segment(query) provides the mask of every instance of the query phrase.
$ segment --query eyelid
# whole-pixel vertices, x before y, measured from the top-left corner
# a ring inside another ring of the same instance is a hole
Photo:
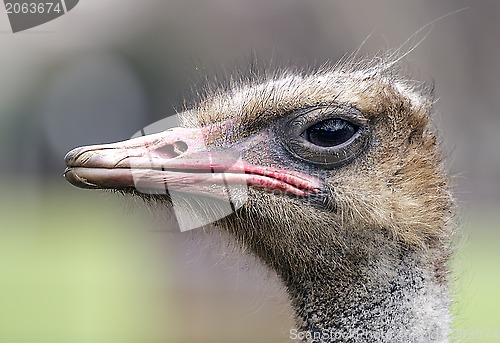
[[[291,135],[299,135],[308,128],[322,121],[330,119],[340,119],[348,121],[361,128],[368,126],[368,121],[359,110],[353,107],[340,105],[335,106],[315,107],[305,109],[295,113],[293,117],[284,124],[292,128]]]

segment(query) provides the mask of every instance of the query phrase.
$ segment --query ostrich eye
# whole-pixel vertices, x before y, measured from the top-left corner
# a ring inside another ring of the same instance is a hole
[[[367,146],[370,136],[370,126],[365,116],[355,108],[343,105],[325,107],[313,107],[298,111],[283,119],[277,129],[284,147],[295,157],[307,163],[315,164],[325,168],[334,168],[339,167],[355,159]]]
[[[358,126],[342,119],[328,119],[315,124],[308,128],[302,133],[302,137],[314,145],[322,147],[332,147],[340,145],[350,140],[358,130]]]

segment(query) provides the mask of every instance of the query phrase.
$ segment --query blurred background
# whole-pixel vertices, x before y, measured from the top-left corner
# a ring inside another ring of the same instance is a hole
[[[77,146],[128,139],[138,130],[181,109],[184,102],[192,102],[191,88],[219,75],[230,75],[247,68],[251,54],[255,51],[263,64],[319,65],[355,51],[366,40],[360,52],[368,55],[400,46],[423,26],[444,15],[463,9],[438,21],[412,38],[412,44],[427,36],[403,61],[417,80],[435,80],[437,98],[435,123],[450,154],[449,166],[455,175],[462,234],[453,263],[455,332],[464,342],[500,342],[500,248],[500,133],[500,45],[500,2],[491,0],[394,1],[211,0],[143,1],[119,0],[82,0],[72,11],[51,22],[13,35],[5,11],[0,14],[0,342],[18,343],[235,342],[290,342],[289,331],[294,325],[286,297],[273,276],[258,268],[252,258],[238,256],[221,242],[216,249],[200,246],[168,227],[170,221],[150,214],[141,202],[129,202],[111,193],[79,190],[62,179],[64,153]]]

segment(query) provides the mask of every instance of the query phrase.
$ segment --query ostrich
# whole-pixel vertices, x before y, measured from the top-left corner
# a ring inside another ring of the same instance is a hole
[[[258,257],[260,261],[277,273],[288,294],[295,313],[297,327],[291,331],[291,337],[310,342],[448,342],[450,325],[448,276],[453,200],[437,135],[429,123],[434,101],[432,85],[407,80],[394,61],[386,57],[365,61],[344,61],[312,71],[281,70],[272,74],[231,81],[229,88],[211,88],[195,106],[180,113],[180,126],[161,132],[117,143],[76,148],[66,155],[65,179],[77,187],[95,189],[115,189],[172,206],[171,190],[178,191],[185,196],[185,206],[199,217],[218,210],[215,201],[227,199],[229,185],[245,185],[231,196],[234,211],[213,223]],[[199,181],[211,176],[209,184]]]

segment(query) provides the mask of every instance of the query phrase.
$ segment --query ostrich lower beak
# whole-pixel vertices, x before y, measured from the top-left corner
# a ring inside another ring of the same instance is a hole
[[[319,180],[294,172],[250,164],[241,159],[241,154],[244,150],[244,146],[236,144],[230,148],[207,149],[207,128],[173,128],[160,133],[148,135],[112,144],[86,146],[71,150],[65,157],[67,168],[64,174],[65,179],[74,185],[82,188],[101,189],[134,189],[142,193],[166,194],[174,191],[192,193],[199,193],[220,198],[227,198],[229,185],[248,186],[263,189],[267,191],[304,196],[311,193],[317,193],[320,186]]]

